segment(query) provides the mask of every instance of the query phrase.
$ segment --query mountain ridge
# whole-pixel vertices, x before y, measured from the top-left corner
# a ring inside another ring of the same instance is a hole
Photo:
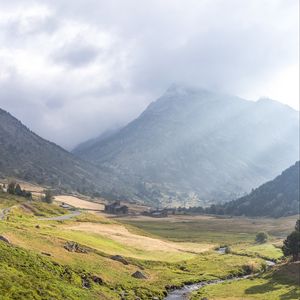
[[[218,210],[221,208],[224,213],[234,215],[242,215],[254,217],[270,216],[271,217],[281,217],[299,214],[299,173],[300,163],[298,160],[296,163],[285,170],[273,179],[252,190],[249,194],[245,196],[227,203],[216,209]]]
[[[276,174],[296,160],[299,147],[297,142],[299,126],[298,121],[298,114],[292,109],[280,104],[273,105],[271,101],[254,102],[234,96],[220,94],[201,89],[183,88],[177,86],[170,89],[156,101],[151,103],[141,115],[107,139],[80,153],[75,151],[76,155],[101,167],[105,167],[113,179],[117,177],[136,190],[135,195],[129,195],[134,198],[144,198],[156,203],[160,202],[178,204],[188,197],[190,203],[212,201],[229,200],[248,191],[252,188],[270,179]],[[233,169],[232,173],[227,171]],[[257,151],[252,150],[256,147]]]

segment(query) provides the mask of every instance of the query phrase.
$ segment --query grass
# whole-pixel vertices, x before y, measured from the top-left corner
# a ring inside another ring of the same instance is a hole
[[[261,244],[245,245],[240,245],[236,247],[232,248],[234,252],[240,254],[246,254],[248,255],[262,257],[271,260],[276,261],[280,260],[283,256],[283,254],[281,248],[272,244],[273,243],[265,243]]]
[[[233,245],[243,243],[252,243],[255,239],[256,232],[263,231],[268,232],[274,241],[287,235],[294,226],[297,216],[277,219],[270,219],[229,218],[225,218],[202,216],[193,217],[189,216],[178,216],[165,219],[157,219],[149,220],[149,218],[145,219],[124,219],[119,221],[141,229],[150,234],[174,241],[178,241],[182,242],[186,241],[191,242],[202,242]]]
[[[300,299],[300,289],[299,284],[300,280],[299,276],[300,272],[300,263],[292,263],[294,264],[282,265],[277,267],[273,270],[258,278],[248,279],[226,283],[207,286],[201,289],[193,295],[192,299],[194,300],[204,298],[218,300],[225,299],[229,300],[236,299],[255,299],[274,300],[278,299],[285,300]]]
[[[104,295],[104,299],[108,299],[92,281],[89,275],[82,270],[81,272],[72,270],[70,267],[59,265],[29,251],[0,242],[0,253],[1,257],[0,268],[1,272],[0,281],[0,289],[1,299],[5,300],[12,299],[19,300],[36,299],[34,300],[71,299],[69,300],[81,299],[86,300],[99,298]],[[82,277],[87,277],[92,287],[89,289],[84,289],[82,285]]]
[[[221,227],[221,220],[209,219],[179,219],[147,221],[122,221],[122,223],[100,216],[87,213],[83,213],[72,220],[62,221],[39,221],[38,216],[50,216],[63,214],[67,212],[55,204],[48,204],[37,201],[27,202],[15,196],[0,195],[0,202],[5,207],[13,207],[10,212],[8,220],[0,221],[0,234],[7,236],[14,246],[10,246],[0,241],[0,258],[5,257],[0,262],[0,295],[5,295],[6,299],[75,299],[120,299],[120,295],[127,293],[126,299],[135,300],[137,296],[141,299],[163,298],[167,285],[180,285],[197,281],[224,278],[230,275],[237,275],[244,274],[248,269],[259,270],[265,261],[258,256],[278,257],[280,252],[271,243],[260,246],[253,243],[256,231],[267,222],[270,229],[276,233],[284,231],[286,226],[283,220],[274,225],[269,221],[255,221],[259,223],[253,230],[251,221],[241,219],[225,221],[225,228]],[[196,246],[211,242],[217,244],[231,243],[233,250],[239,254],[220,255],[211,250],[200,254],[181,251],[172,253],[167,251],[154,251],[143,249],[117,241],[98,232],[71,230],[69,226],[85,225],[89,223],[99,226],[125,226],[132,233],[165,241],[169,240],[182,244],[193,241]],[[82,274],[95,275],[101,277],[104,282],[103,286],[92,283],[89,289],[82,289]],[[88,253],[78,253],[68,252],[64,247],[65,243],[70,240],[78,243],[88,249]],[[118,254],[124,256],[130,264],[125,265],[110,258],[111,254]],[[139,269],[148,276],[147,280],[135,279],[130,275]],[[50,253],[50,257],[45,256],[41,252]],[[71,276],[64,276],[66,269]],[[234,228],[229,227],[234,224]]]

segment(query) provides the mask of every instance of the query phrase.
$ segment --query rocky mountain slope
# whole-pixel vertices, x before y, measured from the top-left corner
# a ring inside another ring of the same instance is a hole
[[[20,178],[25,180],[67,189],[77,189],[81,191],[87,191],[91,192],[97,190],[96,178],[97,178],[99,171],[88,163],[82,161],[55,144],[43,139],[24,126],[21,122],[5,111],[0,109],[0,177],[13,177]]]
[[[155,203],[162,203],[166,205],[200,204],[205,205],[214,201],[224,201],[233,199],[271,179],[298,159],[299,151],[299,120],[298,113],[289,107],[272,100],[264,99],[254,102],[235,97],[189,87],[171,86],[163,96],[153,103],[135,120],[111,136],[74,151],[76,155],[83,159],[94,163],[107,172],[112,192],[132,199],[141,199]],[[125,184],[121,186],[117,183],[121,181]]]
[[[299,214],[299,170],[300,166],[299,161],[287,169],[274,179],[266,183],[255,189],[249,194],[234,201],[225,204],[223,208],[226,214],[254,216],[264,216],[279,217]]]

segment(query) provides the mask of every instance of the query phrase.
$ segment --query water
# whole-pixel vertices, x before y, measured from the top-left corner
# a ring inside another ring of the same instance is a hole
[[[246,275],[238,277],[234,277],[230,279],[220,280],[214,280],[205,282],[201,282],[189,285],[185,285],[181,288],[179,288],[169,292],[169,294],[163,299],[166,300],[185,300],[189,299],[190,295],[193,291],[196,291],[204,287],[204,286],[222,283],[227,282],[235,281],[249,278],[254,276],[258,274],[252,274],[250,275]],[[265,261],[268,267],[272,267],[276,264],[272,261],[267,260]],[[223,254],[224,254],[226,248],[219,248],[217,251],[218,253]],[[224,249],[224,253],[223,253],[223,249]]]
[[[191,292],[196,291],[204,287],[204,286],[222,283],[227,282],[240,280],[249,278],[250,277],[254,275],[245,275],[245,276],[230,278],[232,279],[220,280],[214,280],[205,282],[201,282],[189,285],[186,285],[181,288],[172,291],[163,299],[166,300],[185,300],[189,299]]]

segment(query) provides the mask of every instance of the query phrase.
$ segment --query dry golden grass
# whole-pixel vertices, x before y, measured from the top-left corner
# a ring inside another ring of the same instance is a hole
[[[186,252],[199,253],[207,251],[213,249],[216,245],[205,243],[177,243],[154,238],[140,235],[130,232],[125,226],[117,224],[106,224],[84,223],[79,223],[79,224],[68,226],[67,229],[71,230],[87,232],[94,233],[107,237],[121,244],[143,250],[150,251],[157,251],[180,252]]]
[[[74,196],[64,195],[57,195],[59,196],[55,196],[55,201],[63,202],[68,204],[77,208],[92,210],[102,210],[104,209],[104,205],[102,203],[98,203],[85,200],[79,198]]]

